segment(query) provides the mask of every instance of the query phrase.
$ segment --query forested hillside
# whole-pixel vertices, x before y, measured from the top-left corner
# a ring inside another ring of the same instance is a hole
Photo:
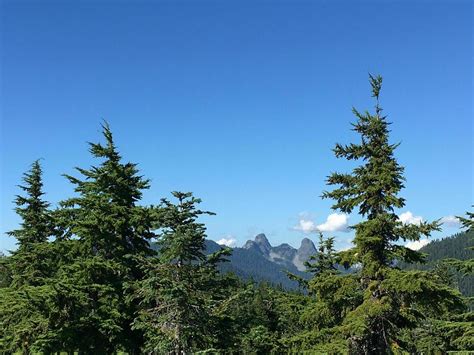
[[[232,249],[231,254],[225,258],[229,261],[220,263],[216,266],[222,274],[232,273],[244,281],[263,282],[273,286],[287,290],[295,290],[299,288],[298,282],[289,278],[287,272],[293,273],[301,277],[306,279],[310,277],[309,273],[303,271],[299,271],[294,265],[287,263],[280,263],[267,259],[258,251],[250,249],[237,247]],[[206,240],[203,252],[207,255],[212,254],[224,248],[212,240]]]
[[[474,231],[469,231],[467,232],[459,233],[449,237],[438,240],[435,240],[420,249],[421,252],[426,254],[426,263],[420,264],[406,264],[400,265],[404,268],[422,270],[434,270],[442,265],[442,261],[446,259],[452,259],[465,260],[474,259],[474,250],[472,249],[474,246]],[[474,296],[474,275],[470,275],[452,270],[452,274],[454,283],[465,296]]]
[[[416,241],[441,228],[438,222],[403,223],[394,211],[405,206],[405,199],[400,196],[405,183],[404,170],[395,157],[397,145],[389,141],[389,123],[379,101],[382,77],[369,75],[374,112],[353,110],[357,121],[351,126],[360,139],[355,143],[334,145],[334,156],[358,163],[350,172],[333,172],[327,179],[328,190],[321,196],[332,201],[334,210],[344,213],[357,213],[361,220],[354,226],[353,248],[339,252],[334,249],[334,238],[321,234],[316,247],[305,239],[298,251],[286,245],[274,247],[261,235],[241,249],[221,248],[207,241],[206,226],[201,222],[202,216],[215,214],[199,208],[201,200],[189,192],[172,191],[170,196],[148,205],[142,202],[142,193],[150,187],[150,180],[141,174],[136,163],[127,162],[120,153],[108,123],[103,124],[103,142],[88,144],[95,163],[90,167],[77,167],[74,175],[64,175],[75,191],[53,207],[46,199],[42,167],[38,159],[24,175],[14,202],[21,221],[19,226],[2,237],[15,238],[18,247],[9,256],[0,256],[0,353],[10,354],[21,353],[115,354],[119,352],[130,354],[266,354],[270,353],[389,354],[418,353],[433,354],[474,349],[474,316],[444,267],[427,270],[401,269],[399,263],[413,264],[423,260],[423,254],[401,245],[405,240]],[[218,272],[226,268],[248,278],[246,265],[259,270],[263,279],[266,273],[281,272],[282,267],[292,269],[287,278],[299,284],[305,292],[289,291],[262,283],[243,281],[231,273]],[[450,259],[445,265],[464,274],[473,273],[473,259],[464,260]],[[464,229],[474,230],[474,214],[469,213],[462,220]],[[309,277],[304,279],[300,274],[303,264]],[[342,265],[354,272],[344,273],[338,268]],[[234,264],[228,264],[233,252]]]

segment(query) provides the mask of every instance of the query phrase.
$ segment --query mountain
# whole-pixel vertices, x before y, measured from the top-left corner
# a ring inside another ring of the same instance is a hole
[[[258,234],[253,242],[251,239],[244,244],[243,249],[250,250],[260,255],[268,260],[288,268],[295,268],[300,271],[305,271],[306,269],[303,263],[308,260],[310,256],[316,254],[316,249],[312,241],[307,238],[303,239],[300,247],[296,249],[285,243],[275,247],[272,247],[264,234]]]
[[[230,262],[220,264],[220,269],[225,272],[230,270],[240,277],[246,279],[252,279],[258,281],[266,281],[276,285],[280,285],[287,289],[294,289],[298,287],[297,282],[290,280],[285,272],[287,271],[307,279],[310,275],[305,272],[304,262],[308,260],[310,256],[315,254],[316,249],[312,241],[307,238],[303,239],[300,247],[296,249],[286,243],[273,247],[269,242],[265,234],[258,234],[254,239],[246,242],[242,248],[237,247],[232,249],[232,255],[228,258]],[[215,242],[210,240],[206,240],[206,253],[212,253],[222,248]]]
[[[426,270],[433,269],[442,259],[453,258],[461,260],[465,260],[474,258],[474,250],[470,250],[469,248],[474,246],[474,231],[459,233],[449,237],[433,241],[420,249],[420,251],[426,254],[426,263],[422,264],[401,264],[401,268],[410,269]],[[474,296],[474,275],[469,275],[465,276],[458,273],[454,273],[454,280],[463,294],[467,296]]]
[[[305,272],[304,262],[317,252],[311,239],[305,238],[301,241],[300,247],[296,249],[286,243],[273,247],[264,234],[259,234],[252,240],[247,241],[242,248],[233,248],[233,252],[229,262],[221,266],[221,271],[232,271],[237,275],[245,279],[253,279],[257,281],[265,281],[282,286],[287,289],[294,289],[299,286],[296,282],[288,279],[285,270],[305,278],[310,278],[309,274]],[[425,264],[400,264],[401,268],[426,270],[433,269],[442,259],[451,258],[463,260],[474,258],[474,251],[468,248],[474,246],[474,232],[466,232],[431,242],[419,250],[428,255]],[[474,275],[465,276],[454,272],[454,280],[463,294],[467,296],[474,296]],[[216,243],[207,239],[207,252],[212,252],[222,248]],[[346,272],[341,266],[341,272]]]
[[[305,272],[304,262],[308,260],[311,255],[315,254],[316,249],[312,241],[307,238],[303,239],[300,247],[296,249],[286,243],[273,247],[269,242],[265,234],[258,234],[254,239],[247,241],[243,247],[238,247],[232,248],[232,255],[226,258],[229,262],[223,262],[218,265],[221,272],[232,272],[242,279],[268,282],[276,286],[280,286],[288,290],[298,289],[298,282],[288,279],[287,271],[300,277],[308,279],[311,275]],[[205,253],[210,254],[222,249],[222,246],[211,240],[205,239]],[[159,246],[153,242],[152,248],[159,251]]]

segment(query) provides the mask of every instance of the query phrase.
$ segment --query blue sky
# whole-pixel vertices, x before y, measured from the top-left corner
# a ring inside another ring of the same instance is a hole
[[[234,238],[239,246],[258,232],[265,232],[273,245],[286,242],[296,246],[305,234],[294,226],[310,229],[325,222],[331,212],[331,202],[319,198],[325,187],[325,178],[330,172],[347,170],[351,166],[334,158],[331,150],[336,142],[347,143],[358,138],[350,131],[351,107],[370,109],[372,105],[366,73],[379,73],[385,78],[381,102],[392,124],[392,142],[402,142],[396,156],[406,168],[406,207],[399,212],[429,220],[463,213],[473,203],[472,6],[468,1],[420,2],[267,1],[89,2],[35,2],[3,0],[1,11],[1,155],[0,250],[12,249],[15,241],[2,234],[20,222],[12,210],[16,186],[34,158],[43,158],[46,197],[54,204],[72,194],[72,187],[60,174],[73,172],[73,166],[87,167],[93,163],[85,142],[100,140],[100,120],[109,120],[123,157],[139,164],[142,174],[152,179],[152,188],[144,194],[144,203],[155,203],[174,190],[191,191],[203,199],[203,207],[218,213],[205,219],[210,239]],[[339,248],[347,247],[351,233],[335,230]],[[322,229],[341,229],[345,221],[334,217]],[[435,237],[455,233],[457,228],[447,227]],[[357,222],[357,216],[349,216],[347,223]]]

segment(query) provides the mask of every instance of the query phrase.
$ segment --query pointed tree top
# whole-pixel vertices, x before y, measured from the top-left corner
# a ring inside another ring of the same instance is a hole
[[[378,101],[380,91],[381,89],[383,79],[382,78],[380,75],[377,75],[373,76],[373,75],[369,73],[369,78],[372,89],[372,97],[375,97]]]

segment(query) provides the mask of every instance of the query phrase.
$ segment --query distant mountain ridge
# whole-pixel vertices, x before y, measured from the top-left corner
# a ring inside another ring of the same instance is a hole
[[[295,267],[300,271],[305,271],[306,269],[304,263],[308,260],[310,256],[316,254],[316,249],[313,243],[310,239],[306,238],[303,239],[300,247],[296,249],[285,243],[275,247],[271,246],[264,233],[257,235],[254,241],[249,240],[244,244],[243,249],[252,250],[260,254],[268,260],[286,267]]]
[[[297,282],[289,279],[287,275],[287,271],[305,278],[309,278],[309,274],[305,272],[305,268],[304,263],[308,260],[310,256],[316,254],[316,249],[312,241],[307,238],[303,239],[299,248],[297,249],[285,243],[274,247],[269,242],[265,234],[261,233],[256,236],[253,240],[248,240],[242,248],[237,247],[232,249],[232,255],[228,258],[230,262],[222,263],[219,268],[224,272],[231,271],[240,277],[246,279],[252,279],[258,281],[266,281],[276,285],[280,285],[287,289],[293,289],[298,287]],[[211,253],[219,250],[222,246],[211,240],[206,240],[206,253]]]
[[[234,248],[228,262],[221,265],[221,271],[231,271],[242,278],[269,282],[276,285],[280,285],[287,289],[294,289],[298,287],[297,283],[289,279],[286,270],[307,279],[312,275],[305,271],[304,263],[317,252],[315,246],[311,240],[307,238],[302,239],[300,247],[297,249],[285,243],[277,246],[272,246],[264,234],[258,234],[253,240],[249,240],[241,247]],[[426,270],[434,268],[437,263],[443,259],[452,258],[463,260],[474,258],[474,250],[469,250],[474,244],[474,232],[465,232],[431,242],[419,250],[427,255],[426,264],[399,264],[404,269],[417,269]],[[456,274],[455,279],[462,293],[467,296],[474,296],[474,275],[464,276]],[[210,253],[218,250],[222,247],[214,241],[206,240],[206,252]]]

